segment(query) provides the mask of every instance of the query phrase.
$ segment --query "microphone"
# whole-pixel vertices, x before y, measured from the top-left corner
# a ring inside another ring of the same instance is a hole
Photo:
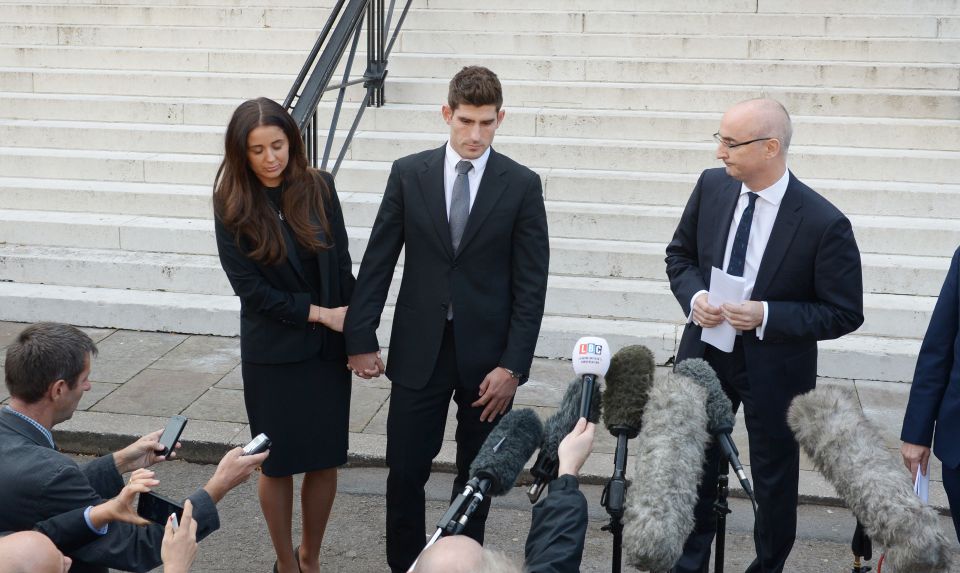
[[[605,377],[605,387],[602,397],[604,423],[611,434],[617,438],[614,473],[604,491],[601,502],[611,516],[618,520],[622,515],[626,490],[625,468],[628,451],[627,441],[636,437],[641,427],[642,418],[654,378],[655,364],[653,354],[647,347],[640,345],[632,345],[623,348],[616,352],[611,359],[609,369]]]
[[[797,440],[817,468],[833,486],[871,538],[887,548],[883,570],[903,573],[917,571],[936,573],[950,571],[950,562],[946,538],[940,529],[936,512],[915,495],[910,475],[885,446],[878,429],[864,417],[859,404],[851,393],[837,388],[823,387],[796,397],[788,410],[787,421]]]
[[[537,459],[531,469],[531,473],[535,479],[527,493],[531,503],[536,503],[548,483],[557,477],[559,461],[558,454],[558,447],[563,438],[572,431],[580,417],[581,404],[584,386],[579,380],[574,380],[568,385],[557,411],[552,414],[544,423],[543,438]],[[600,416],[600,400],[598,394],[593,394],[592,399],[589,421],[596,422]]]
[[[432,545],[444,533],[455,535],[462,532],[471,516],[487,495],[498,496],[508,493],[515,483],[526,462],[531,456],[543,438],[543,425],[532,409],[521,409],[508,412],[487,437],[470,467],[471,478],[460,495],[453,501],[450,507],[437,523],[437,530],[424,549]]]
[[[714,436],[720,445],[724,455],[734,470],[744,490],[751,499],[755,499],[753,490],[739,458],[739,453],[732,439],[731,435],[735,422],[735,418],[730,399],[723,390],[714,370],[705,360],[697,358],[684,359],[677,365],[675,371],[679,375],[686,376],[707,390],[707,405],[708,429]]]
[[[572,353],[572,362],[575,373],[579,376],[584,387],[581,402],[580,417],[589,418],[597,378],[605,375],[610,365],[610,352],[608,343],[605,339],[598,337],[581,337],[574,346]]]
[[[629,564],[645,571],[669,571],[681,557],[685,541],[696,523],[693,510],[698,498],[697,487],[702,476],[706,444],[710,437],[707,431],[706,391],[685,377],[670,374],[653,382],[642,418],[642,431],[639,436],[639,446],[635,464],[635,478],[626,495],[623,538]]]

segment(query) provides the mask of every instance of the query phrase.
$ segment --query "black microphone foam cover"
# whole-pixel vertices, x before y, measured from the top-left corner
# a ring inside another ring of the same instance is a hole
[[[630,345],[619,350],[613,355],[605,379],[605,387],[602,399],[604,422],[608,430],[613,432],[615,428],[630,428],[635,431],[640,429],[644,410],[653,382],[656,367],[653,354],[647,347],[640,345]]]
[[[691,358],[681,361],[675,368],[676,374],[686,376],[707,390],[707,400],[706,407],[708,423],[708,430],[713,434],[732,432],[735,422],[735,418],[732,408],[732,404],[729,398],[723,390],[720,382],[714,370],[705,360],[698,358]]]
[[[494,496],[502,495],[510,491],[526,463],[540,444],[543,437],[543,425],[534,411],[530,409],[521,409],[508,412],[491,432],[481,447],[470,468],[470,475],[491,480],[491,486],[487,494]]]
[[[901,463],[886,447],[878,429],[864,417],[858,402],[852,392],[830,387],[822,387],[794,398],[788,412],[788,423],[801,446],[858,519],[873,541],[887,548],[883,570],[900,573],[913,572],[936,573],[952,571],[946,538],[940,528],[937,513],[913,492],[912,478]]]
[[[575,379],[568,385],[557,411],[547,418],[544,424],[542,450],[550,453],[555,456],[560,442],[568,434],[572,431],[580,417],[580,405],[583,393],[583,384],[580,379]],[[595,422],[599,419],[600,399],[598,391],[592,395],[590,422]]]

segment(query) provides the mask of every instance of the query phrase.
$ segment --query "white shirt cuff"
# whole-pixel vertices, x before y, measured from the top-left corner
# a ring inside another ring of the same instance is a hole
[[[762,323],[756,329],[756,335],[759,340],[763,340],[765,329],[768,321],[769,313],[769,309],[767,301],[762,301],[763,309],[763,316]]]
[[[83,515],[86,523],[90,530],[96,534],[101,536],[106,534],[108,532],[109,524],[106,524],[100,529],[95,528],[91,520],[90,515],[93,508],[92,506],[88,506],[85,510]]]

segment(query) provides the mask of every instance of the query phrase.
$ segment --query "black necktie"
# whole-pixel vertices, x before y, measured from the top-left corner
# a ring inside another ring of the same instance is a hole
[[[757,193],[750,192],[748,195],[749,203],[743,212],[735,235],[730,258],[726,271],[729,275],[742,277],[744,272],[745,261],[752,220],[755,209],[755,204],[758,197]]]

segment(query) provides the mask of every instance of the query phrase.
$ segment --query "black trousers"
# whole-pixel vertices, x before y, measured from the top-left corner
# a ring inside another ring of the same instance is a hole
[[[432,462],[441,448],[451,395],[457,405],[456,454],[457,475],[451,493],[451,500],[461,493],[469,478],[469,467],[483,443],[497,422],[480,422],[479,418],[484,408],[470,406],[478,397],[478,386],[465,387],[461,382],[457,369],[452,322],[448,322],[435,368],[425,387],[415,390],[392,384],[387,426],[387,464],[389,468],[386,495],[386,544],[388,564],[394,573],[406,572],[426,543],[424,486],[430,477]],[[474,513],[463,533],[482,543],[490,502],[488,497]],[[432,527],[442,514],[430,517]]]
[[[754,529],[754,538],[758,557],[746,568],[746,573],[781,573],[796,538],[799,471],[799,447],[786,423],[786,417],[775,427],[767,427],[757,413],[766,406],[754,402],[750,388],[741,337],[737,337],[733,353],[723,353],[709,346],[704,358],[716,371],[724,390],[731,400],[735,411],[743,404],[749,445],[749,457],[753,484],[758,506],[758,514]],[[698,489],[699,499],[695,509],[696,524],[684,547],[683,555],[674,568],[674,573],[707,573],[709,569],[712,544],[717,527],[713,505],[717,497],[717,482],[722,455],[719,447],[714,443],[707,451],[703,479]],[[757,384],[776,384],[777,380],[757,380]],[[735,475],[730,475],[735,484]]]

